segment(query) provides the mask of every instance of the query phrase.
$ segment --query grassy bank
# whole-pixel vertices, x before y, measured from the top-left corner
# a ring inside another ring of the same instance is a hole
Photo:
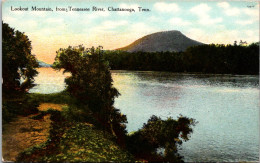
[[[51,124],[44,130],[44,134],[49,136],[43,141],[38,141],[38,143],[28,143],[21,147],[19,155],[17,152],[13,154],[12,158],[16,157],[16,161],[49,161],[53,162],[62,161],[68,161],[75,162],[79,161],[90,162],[118,161],[122,162],[134,160],[132,155],[117,145],[113,136],[109,133],[100,129],[98,123],[92,115],[83,115],[77,107],[81,107],[75,104],[73,99],[65,92],[59,92],[61,93],[45,94],[39,94],[37,93],[27,94],[24,99],[15,100],[17,104],[21,103],[25,98],[28,101],[33,101],[39,105],[37,112],[33,114],[29,113],[23,116],[24,119],[30,123],[40,126],[46,123],[46,117],[50,116]],[[21,110],[17,107],[21,105],[14,105],[11,109],[16,108],[16,113],[12,115],[13,118],[11,122],[6,122],[5,124],[11,131],[14,127],[13,122],[21,123],[19,119],[14,117],[20,117]],[[25,131],[28,139],[33,138],[34,132]],[[10,105],[6,105],[6,110],[10,110]],[[17,135],[13,135],[15,139],[20,135],[19,131]],[[3,132],[3,136],[8,136],[9,133]],[[29,109],[28,103],[23,102],[23,105],[27,105]],[[8,119],[8,114],[6,114],[7,117],[4,119]],[[79,117],[84,117],[84,120],[83,120]],[[5,149],[9,149],[8,145]]]
[[[127,152],[120,148],[113,140],[113,136],[106,132],[97,129],[93,124],[87,123],[81,123],[69,122],[65,120],[60,111],[50,111],[51,117],[52,122],[51,126],[50,135],[46,142],[36,146],[27,149],[20,153],[16,161],[49,161],[53,162],[62,161],[76,162],[80,161],[87,162],[94,162],[115,161],[126,162],[133,161],[133,157]]]
[[[46,103],[63,104],[70,104],[74,103],[74,99],[72,98],[71,97],[67,92],[63,91],[62,92],[47,94],[36,93],[32,93],[28,94],[28,96],[29,98],[42,103]]]

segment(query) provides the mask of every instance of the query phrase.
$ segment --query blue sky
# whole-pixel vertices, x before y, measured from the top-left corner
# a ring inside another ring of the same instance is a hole
[[[255,42],[259,40],[259,4],[255,1],[209,1],[186,1],[182,2],[176,1],[143,1],[139,0],[133,1],[69,1],[19,1],[7,0],[2,3],[3,21],[12,27],[26,33],[32,42],[33,52],[39,59],[49,63],[53,62],[57,50],[71,45],[73,46],[82,44],[88,47],[101,45],[106,49],[113,49],[125,46],[131,43],[137,39],[148,34],[160,31],[174,30],[178,30],[190,38],[205,43],[211,43],[232,44],[235,40],[240,41]],[[93,6],[99,7],[103,7],[105,11],[96,12],[92,11],[86,12],[55,12],[56,7],[62,7],[67,8],[68,6],[77,7],[88,8],[92,9]],[[29,11],[32,6],[53,8],[54,12],[38,11],[39,12],[31,11],[26,12],[20,11],[11,11],[11,6],[16,7],[29,7]],[[107,7],[133,8],[136,12],[108,12]],[[138,12],[138,7],[148,8],[150,12]]]

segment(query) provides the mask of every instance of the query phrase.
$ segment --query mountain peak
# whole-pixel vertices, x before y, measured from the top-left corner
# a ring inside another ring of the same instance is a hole
[[[151,34],[162,33],[170,33],[183,34],[178,30],[167,30],[169,31],[164,31],[153,33]]]
[[[131,52],[141,51],[145,52],[149,52],[174,51],[174,52],[185,51],[188,47],[203,44],[203,43],[193,40],[187,37],[179,31],[177,30],[172,30],[168,31],[163,31],[150,34],[143,37],[137,40],[131,44],[125,47],[117,49],[120,50]]]

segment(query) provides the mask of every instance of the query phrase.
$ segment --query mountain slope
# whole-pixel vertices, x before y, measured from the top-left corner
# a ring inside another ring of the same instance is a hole
[[[117,49],[117,50],[121,50],[131,52],[141,51],[146,52],[154,52],[159,51],[157,52],[166,51],[173,51],[175,52],[184,51],[189,47],[191,46],[202,45],[203,43],[193,40],[183,35],[180,31],[174,30],[171,31],[159,32],[148,35],[141,38],[137,40],[131,44],[125,47]]]

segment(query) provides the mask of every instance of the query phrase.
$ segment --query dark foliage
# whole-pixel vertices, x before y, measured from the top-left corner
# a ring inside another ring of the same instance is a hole
[[[23,33],[19,31],[16,31],[7,24],[2,22],[2,55],[3,63],[2,67],[3,71],[3,82],[2,86],[3,90],[3,96],[9,96],[28,91],[28,89],[34,86],[33,81],[34,76],[38,74],[35,68],[39,67],[38,66],[38,62],[36,60],[35,56],[31,54],[32,46],[31,48],[31,43],[28,37]]]
[[[27,95],[24,95],[17,99],[4,99],[2,103],[2,112],[3,124],[10,122],[14,118],[18,115],[26,116],[32,114],[38,113],[38,109],[39,103],[37,100],[31,98]]]
[[[126,116],[121,114],[120,114],[119,110],[113,107],[114,100],[119,94],[116,88],[113,87],[111,74],[109,70],[108,62],[103,59],[103,52],[102,47],[95,48],[93,47],[88,49],[80,45],[76,47],[69,47],[65,49],[61,49],[57,51],[57,55],[53,64],[53,68],[59,70],[64,69],[64,72],[68,72],[72,75],[64,80],[67,85],[67,90],[70,94],[70,95],[76,99],[77,107],[79,109],[81,109],[82,113],[89,113],[89,111],[93,112],[93,116],[99,121],[103,124],[105,130],[109,131],[115,136],[120,137],[120,135],[125,135],[126,131],[125,130]],[[72,107],[70,105],[70,110]]]
[[[156,116],[152,116],[148,121],[142,128],[128,137],[127,146],[130,152],[134,154],[137,157],[142,158],[149,161],[165,161],[182,162],[182,157],[178,153],[178,146],[182,144],[182,141],[186,141],[189,140],[189,136],[193,131],[191,127],[195,125],[196,121],[192,119],[185,117],[180,117],[176,120],[169,118],[167,120],[163,120]],[[163,154],[159,155],[157,149],[164,149]]]
[[[195,46],[189,48],[184,52],[155,52],[151,53],[147,52],[135,52],[131,53],[122,51],[106,51],[104,55],[105,60],[109,61],[112,70],[131,70],[154,71],[186,72],[214,73],[219,74],[259,74],[259,43],[254,43],[248,46],[236,45],[223,45],[215,44]]]
[[[118,92],[112,85],[112,80],[111,75],[109,71],[108,64],[103,60],[102,55],[102,48],[97,48],[85,49],[82,45],[77,47],[69,47],[66,49],[60,49],[57,54],[54,64],[54,68],[58,70],[64,69],[64,72],[70,72],[71,76],[65,79],[67,85],[67,89],[69,93],[78,99],[82,103],[84,103],[90,106],[90,108],[93,108],[93,111],[99,111],[106,107],[113,105],[114,99],[116,97],[120,94]]]
[[[16,31],[7,24],[2,22],[2,69],[4,70],[2,76],[3,80],[2,87],[3,99],[2,108],[3,122],[4,124],[11,121],[15,117],[18,115],[24,115],[24,116],[38,112],[37,108],[39,103],[35,100],[28,97],[26,93],[28,89],[34,86],[33,81],[34,81],[34,77],[37,73],[36,69],[38,66],[35,56],[31,54],[31,43],[26,35],[20,31]]]

